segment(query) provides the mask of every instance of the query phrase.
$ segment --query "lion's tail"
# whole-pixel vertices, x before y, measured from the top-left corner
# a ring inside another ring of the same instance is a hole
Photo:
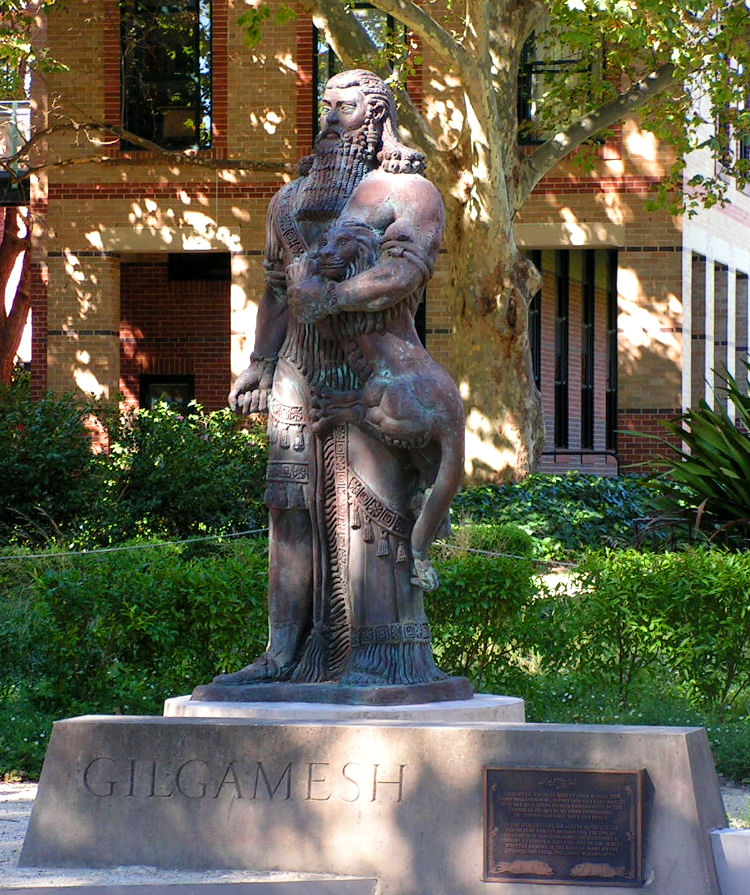
[[[434,484],[428,492],[413,529],[411,541],[414,558],[426,560],[430,546],[434,540],[442,523],[449,511],[453,499],[461,483],[464,469],[464,430],[462,426],[458,431],[445,432],[441,445],[441,458]]]

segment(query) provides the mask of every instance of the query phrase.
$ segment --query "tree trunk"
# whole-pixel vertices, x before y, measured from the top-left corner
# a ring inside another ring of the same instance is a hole
[[[15,207],[0,208],[0,227],[2,231],[0,242],[0,384],[7,385],[11,382],[16,354],[22,338],[31,303],[29,287],[29,268],[28,235],[23,236],[19,234],[25,226],[20,209]],[[23,266],[16,293],[7,312],[5,305],[6,291],[18,258],[24,252]]]
[[[512,229],[498,224],[460,221],[456,226],[456,216],[446,235],[446,244],[451,266],[451,287],[458,306],[454,309],[456,376],[465,403],[467,422],[466,437],[467,474],[472,481],[498,481],[520,480],[535,468],[543,449],[545,433],[540,394],[534,383],[527,324],[529,302],[541,284],[539,273],[515,246]]]

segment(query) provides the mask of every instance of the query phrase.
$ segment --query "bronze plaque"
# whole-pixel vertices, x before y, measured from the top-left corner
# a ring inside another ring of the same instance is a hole
[[[642,885],[642,811],[643,771],[584,770],[508,768],[487,768],[486,772],[485,879],[491,881],[634,887]]]

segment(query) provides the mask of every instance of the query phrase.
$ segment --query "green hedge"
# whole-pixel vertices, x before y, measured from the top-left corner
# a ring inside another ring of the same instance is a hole
[[[571,666],[567,651],[572,643],[575,647],[575,667],[617,683],[621,703],[627,704],[629,689],[646,668],[657,665],[668,670],[671,679],[690,704],[723,715],[737,705],[745,705],[750,689],[750,555],[698,547],[678,553],[648,554],[633,550],[594,552],[586,556],[573,576],[574,596],[556,601],[554,608],[560,631],[564,631],[561,664]]]
[[[583,549],[632,543],[635,519],[652,514],[656,492],[653,485],[641,477],[629,475],[608,478],[571,472],[563,475],[532,474],[519,483],[468,488],[457,495],[453,508],[453,519],[463,521],[518,524],[533,537],[544,556],[553,559],[562,559]]]
[[[561,590],[546,589],[532,555],[536,545],[516,529],[481,525],[458,531],[436,560],[442,586],[427,598],[436,655],[446,672],[468,675],[478,690],[524,696],[529,720],[595,723],[705,724],[722,773],[741,779],[750,776],[750,607],[750,556],[700,548],[666,555],[613,550],[589,553]],[[217,544],[137,546],[137,550],[72,556],[51,550],[42,558],[0,562],[0,776],[15,771],[34,776],[39,772],[51,723],[56,718],[88,712],[161,714],[163,698],[187,692],[219,671],[237,669],[263,649],[266,637],[267,551],[265,541],[225,541]],[[491,546],[503,557],[470,552]]]
[[[267,550],[264,541],[222,542],[210,555],[194,556],[192,549],[165,544],[137,550],[71,557],[50,555],[41,563],[34,559],[0,563],[0,587],[4,592],[0,633],[0,775],[16,769],[32,775],[38,773],[49,727],[53,719],[84,713],[161,714],[164,697],[189,693],[197,684],[209,682],[218,671],[238,669],[264,648],[266,639]]]
[[[0,390],[0,468],[4,482],[0,498],[0,543],[41,544],[50,542],[85,547],[117,543],[136,537],[185,538],[199,533],[249,530],[266,526],[267,515],[263,500],[267,451],[265,433],[260,425],[247,423],[229,410],[207,412],[195,404],[188,415],[178,414],[163,403],[152,410],[136,410],[120,415],[116,407],[50,394],[32,402],[25,380],[14,386]],[[109,452],[92,452],[89,426],[95,419],[109,437]]]

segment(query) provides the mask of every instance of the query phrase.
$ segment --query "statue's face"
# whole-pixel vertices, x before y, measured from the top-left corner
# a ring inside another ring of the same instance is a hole
[[[327,87],[322,101],[323,111],[321,121],[321,138],[334,138],[356,133],[362,129],[365,121],[367,110],[367,100],[360,88],[355,86],[341,88],[335,87]]]

